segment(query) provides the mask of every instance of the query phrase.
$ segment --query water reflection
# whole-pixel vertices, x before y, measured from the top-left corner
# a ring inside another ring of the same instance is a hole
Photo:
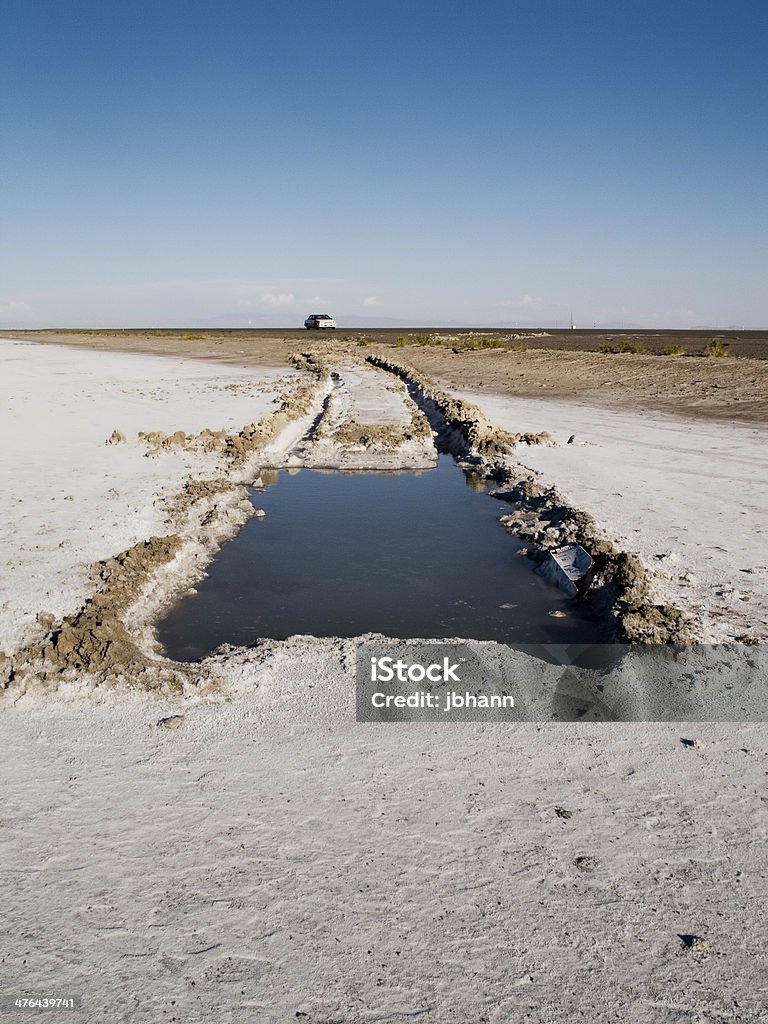
[[[236,538],[222,548],[195,594],[181,602],[158,627],[159,638],[172,658],[194,660],[223,643],[249,645],[261,638],[281,638],[300,633],[321,636],[356,636],[370,632],[405,638],[463,637],[512,643],[593,643],[605,639],[605,626],[586,602],[571,601],[533,572],[529,559],[516,557],[523,544],[497,522],[505,508],[488,495],[480,474],[461,472],[449,456],[440,456],[437,469],[415,473],[340,473],[304,470],[299,473],[264,471],[261,476],[262,489],[253,497],[266,516],[247,523]]]

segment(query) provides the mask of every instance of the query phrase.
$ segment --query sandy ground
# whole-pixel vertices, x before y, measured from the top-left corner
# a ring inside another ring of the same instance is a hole
[[[592,726],[356,726],[344,644],[289,645],[271,673],[241,680],[240,694],[223,706],[185,706],[186,719],[176,732],[156,727],[161,715],[180,711],[179,706],[113,696],[109,704],[51,702],[0,716],[4,797],[0,830],[4,930],[0,989],[79,993],[85,1022],[362,1023],[416,1019],[439,1022],[584,1021],[653,1024],[766,1021],[765,843],[768,830],[765,795],[768,736],[764,727]],[[682,746],[680,736],[697,738],[699,749]],[[683,935],[700,939],[686,950]]]
[[[0,992],[80,994],[84,1021],[302,1021],[307,1024],[389,1021],[593,1021],[665,1024],[766,1021],[766,728],[740,725],[357,725],[354,720],[353,641],[295,639],[264,659],[249,653],[227,659],[229,685],[207,696],[165,697],[77,686],[6,700],[0,718],[3,805],[0,811],[4,936],[0,962]],[[245,373],[210,363],[11,345],[5,356],[3,415],[5,556],[12,565],[2,574],[0,648],[8,649],[34,627],[34,611],[70,608],[83,598],[87,563],[165,526],[157,494],[175,489],[188,473],[219,472],[209,456],[184,450],[148,459],[133,435],[137,430],[241,426],[269,408],[285,371]],[[574,408],[553,402],[525,406],[525,430],[536,415],[594,444],[524,453],[543,458],[542,471],[575,480],[596,471],[595,449],[604,444],[614,465],[643,440],[642,422],[583,412],[581,429],[568,427]],[[652,487],[669,478],[667,443],[657,421],[650,424],[642,472]],[[691,546],[720,523],[704,493],[688,530]],[[672,550],[657,518],[643,514],[641,542],[652,552]],[[674,459],[698,484],[703,470],[678,439]],[[763,464],[745,439],[743,482],[763,474]],[[608,516],[597,477],[587,498]],[[115,427],[126,432],[127,445],[103,444]],[[85,501],[75,514],[65,496],[82,491]],[[248,387],[237,410],[229,383]],[[157,724],[168,715],[182,715],[175,730]]]

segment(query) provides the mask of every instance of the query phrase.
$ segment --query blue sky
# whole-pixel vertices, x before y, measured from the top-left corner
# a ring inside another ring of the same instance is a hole
[[[762,2],[540,0],[412,2],[261,0],[5,0],[0,18],[0,231],[0,324],[73,326],[224,323],[300,323],[309,311],[439,322],[564,321],[660,325],[768,325],[768,74],[768,15]]]

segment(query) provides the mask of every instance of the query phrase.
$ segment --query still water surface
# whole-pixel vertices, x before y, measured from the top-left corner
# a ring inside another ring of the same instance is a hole
[[[252,519],[221,549],[195,594],[183,599],[158,626],[158,636],[170,658],[196,661],[223,643],[247,646],[262,638],[282,639],[295,634],[350,637],[372,632],[405,639],[459,637],[512,643],[594,643],[606,638],[606,623],[598,621],[587,603],[571,601],[533,572],[532,562],[518,553],[523,545],[497,521],[509,507],[473,488],[449,456],[442,455],[435,470],[417,473],[278,472],[276,484],[252,495],[255,504],[266,511],[266,517]],[[552,618],[551,611],[566,611],[566,618]]]

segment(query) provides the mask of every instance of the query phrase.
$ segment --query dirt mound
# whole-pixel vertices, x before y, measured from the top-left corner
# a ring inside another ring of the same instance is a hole
[[[329,375],[328,367],[313,353],[302,353],[291,357],[296,367],[311,374],[310,379],[301,379],[286,390],[276,400],[276,409],[262,417],[256,422],[247,424],[236,433],[206,428],[196,434],[187,434],[181,430],[170,433],[160,431],[140,432],[137,438],[147,446],[147,457],[155,457],[175,449],[197,452],[222,454],[234,466],[242,465],[250,457],[267,447],[290,422],[308,413],[316,399],[320,389],[326,385]]]
[[[523,433],[513,434],[490,423],[479,408],[463,400],[451,396],[440,390],[427,378],[418,372],[395,361],[371,354],[366,361],[372,365],[391,372],[402,379],[417,402],[426,412],[436,414],[440,433],[439,440],[445,449],[459,456],[469,455],[489,459],[509,456],[518,444],[536,444],[555,445],[553,440],[548,433]]]
[[[152,572],[175,559],[182,546],[183,538],[174,535],[165,537],[154,537],[96,565],[93,574],[99,582],[98,590],[77,613],[53,625],[41,644],[21,649],[8,660],[5,684],[33,679],[43,681],[72,677],[84,673],[101,681],[123,682],[148,688],[179,689],[189,677],[171,663],[161,664],[152,662],[141,650],[122,619],[126,611],[138,596]]]
[[[396,449],[406,441],[431,439],[431,430],[428,419],[416,408],[413,413],[409,424],[404,426],[389,424],[362,424],[353,420],[346,421],[332,433],[332,440],[337,444],[343,446],[359,446],[367,448],[391,450]]]

